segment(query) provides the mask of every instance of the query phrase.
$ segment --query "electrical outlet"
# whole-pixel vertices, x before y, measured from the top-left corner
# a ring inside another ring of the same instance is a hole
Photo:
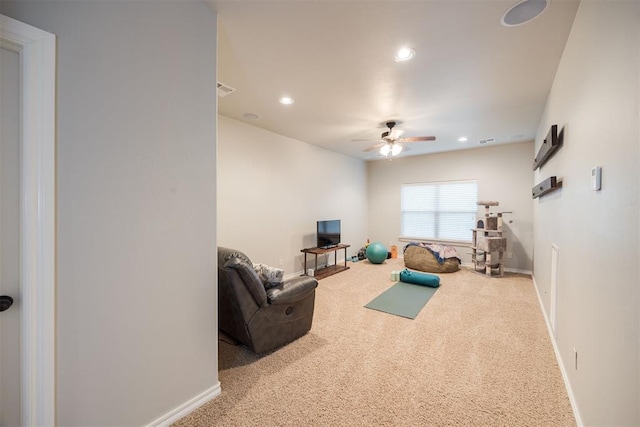
[[[510,259],[514,258],[513,257],[513,253],[512,252],[508,252],[507,254],[507,258]]]
[[[283,264],[283,259],[279,259],[278,263],[279,261],[279,266],[282,266]]]

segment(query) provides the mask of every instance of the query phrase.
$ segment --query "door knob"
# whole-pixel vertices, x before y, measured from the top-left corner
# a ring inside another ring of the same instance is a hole
[[[9,296],[3,295],[1,296],[0,297],[0,312],[6,311],[8,309],[12,306],[13,302],[13,298]]]

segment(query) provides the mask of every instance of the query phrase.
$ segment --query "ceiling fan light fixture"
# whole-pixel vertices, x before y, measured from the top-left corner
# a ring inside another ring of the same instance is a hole
[[[414,49],[405,47],[398,50],[395,55],[393,59],[397,62],[402,62],[407,61],[411,59],[416,55],[416,51]]]
[[[403,149],[402,145],[394,143],[388,143],[383,145],[380,149],[379,153],[383,156],[388,157],[397,156]]]
[[[405,150],[404,146],[409,143],[413,143],[431,141],[435,141],[436,137],[434,136],[424,136],[400,137],[403,131],[395,129],[398,121],[391,120],[382,124],[387,127],[388,131],[382,133],[380,139],[372,140],[372,142],[376,142],[376,144],[364,150],[366,152],[375,151],[377,150],[380,156],[385,157],[390,160],[402,152],[408,150],[408,148]],[[355,141],[368,141],[366,140],[352,140]]]

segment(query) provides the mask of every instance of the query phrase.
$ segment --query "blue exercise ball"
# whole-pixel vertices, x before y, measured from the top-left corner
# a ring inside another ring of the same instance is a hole
[[[366,256],[369,261],[374,264],[380,264],[384,262],[387,258],[388,254],[387,248],[381,243],[377,242],[372,242],[374,243],[369,244],[366,250]]]

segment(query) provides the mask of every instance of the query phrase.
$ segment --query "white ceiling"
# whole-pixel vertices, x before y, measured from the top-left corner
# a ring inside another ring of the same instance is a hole
[[[501,26],[501,17],[517,0],[387,0],[383,1],[365,0],[209,0],[218,12],[218,81],[237,89],[234,93],[218,98],[220,114],[288,137],[360,159],[378,159],[377,152],[363,152],[375,142],[353,142],[354,139],[378,139],[387,120],[396,119],[405,136],[436,136],[436,142],[411,143],[404,156],[480,147],[477,140],[495,138],[496,142],[483,146],[530,141],[534,137],[580,0],[552,0],[546,11],[533,21],[517,27]],[[393,59],[395,51],[403,45],[416,49],[416,58],[400,64]],[[285,95],[295,98],[295,104],[287,106],[278,103],[278,99]],[[242,118],[245,112],[261,115],[259,121]],[[457,141],[462,135],[469,139],[465,144]]]

